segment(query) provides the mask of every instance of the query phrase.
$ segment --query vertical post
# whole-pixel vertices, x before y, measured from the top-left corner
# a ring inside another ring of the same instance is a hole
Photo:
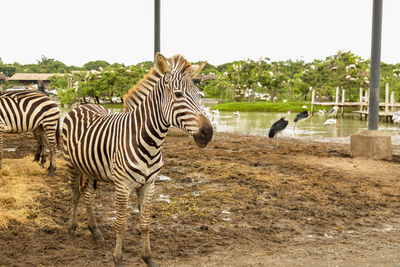
[[[314,112],[314,108],[315,96],[315,89],[313,89],[312,92],[311,107],[311,114],[315,113]]]
[[[363,114],[361,113],[363,110],[363,90],[360,86],[360,92],[359,97],[360,107],[359,112],[360,110],[360,120],[362,120],[363,116]]]
[[[342,100],[341,115],[343,118],[344,114],[344,108],[345,104],[344,106],[345,102],[345,89],[342,89]]]
[[[395,97],[395,93],[393,90],[391,93],[390,99],[391,107],[391,111],[394,112]]]
[[[370,82],[370,98],[369,105],[368,128],[370,130],[378,130],[379,112],[379,98],[380,76],[381,49],[381,43],[382,21],[382,4],[383,0],[374,0],[373,3],[372,31],[371,52]]]
[[[339,87],[336,87],[336,98],[335,100],[336,106],[339,102]]]
[[[389,110],[389,83],[386,83],[385,88],[385,110],[386,116]]]
[[[154,54],[157,54],[155,53],[160,52],[160,0],[154,0]]]

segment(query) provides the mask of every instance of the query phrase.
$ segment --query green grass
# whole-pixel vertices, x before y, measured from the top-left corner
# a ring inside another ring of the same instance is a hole
[[[229,103],[224,103],[213,106],[212,109],[217,109],[221,111],[235,111],[258,112],[287,112],[288,109],[291,109],[292,112],[300,112],[304,111],[303,105],[307,105],[307,110],[311,110],[311,105],[304,102],[287,102],[285,103],[281,102],[277,103],[267,102],[252,102],[254,103],[246,102],[227,102]],[[323,109],[327,110],[331,107],[314,106],[314,112],[318,110]]]
[[[115,109],[119,108],[123,109],[123,103],[109,103],[105,104],[100,104],[104,107],[110,109]]]

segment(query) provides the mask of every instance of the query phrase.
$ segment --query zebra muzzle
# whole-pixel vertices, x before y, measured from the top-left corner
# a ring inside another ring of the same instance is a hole
[[[207,146],[207,144],[211,141],[213,134],[213,128],[208,118],[203,115],[200,115],[198,120],[199,126],[199,131],[193,135],[194,140],[199,147],[203,148]]]

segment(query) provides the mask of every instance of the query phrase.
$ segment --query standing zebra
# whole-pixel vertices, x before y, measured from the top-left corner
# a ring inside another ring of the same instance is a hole
[[[93,210],[93,202],[98,181],[111,182],[115,188],[116,214],[115,228],[116,232],[116,242],[113,255],[115,266],[122,266],[122,244],[127,225],[127,203],[131,193],[134,189],[138,196],[140,215],[139,229],[141,233],[142,243],[142,257],[148,266],[158,266],[154,263],[151,253],[149,237],[151,204],[154,191],[154,182],[163,165],[161,149],[169,128],[171,125],[179,128],[193,136],[196,143],[199,147],[205,147],[211,140],[213,133],[212,125],[205,115],[199,103],[200,99],[198,89],[191,80],[198,74],[205,64],[198,65],[192,65],[179,54],[167,59],[158,52],[155,56],[154,68],[132,89],[124,97],[124,112],[110,114],[105,108],[95,105],[82,105],[70,111],[64,119],[63,128],[63,141],[64,153],[70,175],[70,180],[73,193],[73,201],[69,223],[69,228],[72,233],[77,227],[77,207],[80,195],[80,179],[83,174],[87,179],[82,191],[84,200],[88,215],[88,227],[96,241],[104,241],[103,237],[97,226]]]
[[[48,169],[49,175],[53,176],[56,169],[56,144],[58,140],[59,133],[58,128],[59,124],[60,112],[58,105],[54,101],[44,94],[38,91],[27,90],[21,91],[11,91],[0,94],[0,168],[2,167],[3,149],[3,133],[14,133],[33,132],[36,140],[38,141],[38,148],[35,157],[35,161],[39,161],[42,156],[41,166],[45,161],[45,156],[44,151],[47,146],[50,150],[50,165]]]

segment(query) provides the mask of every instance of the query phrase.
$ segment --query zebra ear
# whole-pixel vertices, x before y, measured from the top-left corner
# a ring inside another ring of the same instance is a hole
[[[200,72],[207,63],[208,62],[203,62],[198,65],[192,65],[190,68],[189,74],[191,79],[195,78]]]
[[[168,61],[161,53],[157,52],[155,55],[154,62],[154,68],[159,72],[162,74],[165,74],[170,73],[171,69],[170,65]]]

